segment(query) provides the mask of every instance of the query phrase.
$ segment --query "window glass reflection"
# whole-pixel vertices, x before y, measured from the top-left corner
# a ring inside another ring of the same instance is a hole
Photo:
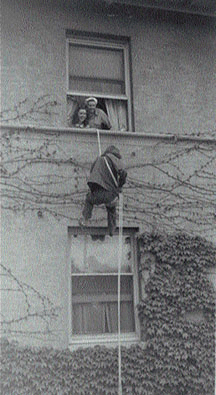
[[[88,234],[84,235],[80,235],[76,237],[72,237],[71,250],[71,273],[118,273],[118,259],[119,243],[119,239],[118,235],[111,237],[107,235],[91,235]],[[121,269],[121,273],[131,273],[131,241],[129,236],[123,236],[123,253]]]

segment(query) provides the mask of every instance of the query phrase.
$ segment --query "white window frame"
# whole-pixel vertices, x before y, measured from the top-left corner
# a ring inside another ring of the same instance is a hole
[[[72,227],[68,228],[69,243],[68,272],[69,284],[68,286],[69,292],[69,348],[73,350],[79,347],[86,347],[98,345],[117,346],[118,342],[118,333],[112,334],[111,333],[90,335],[88,334],[77,335],[72,335],[72,278],[70,256],[70,250],[72,241],[72,237],[75,235],[79,236],[85,234],[80,228]],[[139,230],[136,228],[123,228],[123,236],[131,236],[131,244],[133,276],[133,296],[134,310],[135,332],[121,333],[121,339],[122,345],[126,346],[137,343],[140,339],[140,322],[138,314],[137,304],[139,303],[139,291],[138,268],[137,253],[136,232]],[[89,227],[88,230],[89,234],[98,235],[107,235],[107,228],[93,228]],[[102,275],[102,273],[91,273],[87,274],[83,273],[82,276],[89,275]],[[104,276],[108,276],[111,273],[104,273]],[[128,275],[132,276],[131,273],[126,273]],[[125,275],[125,273],[121,274]]]
[[[91,37],[87,39],[85,38],[79,38],[66,38],[66,78],[67,96],[77,96],[84,97],[93,96],[97,98],[111,99],[118,100],[126,101],[127,103],[128,131],[132,131],[132,109],[131,96],[130,73],[129,46],[129,42],[116,42],[103,39],[95,39]],[[100,94],[96,92],[92,91],[87,91],[83,92],[70,90],[69,87],[69,47],[71,43],[78,45],[85,45],[89,47],[100,47],[110,49],[119,49],[123,50],[124,56],[124,68],[125,90],[125,94],[114,95],[108,94]]]

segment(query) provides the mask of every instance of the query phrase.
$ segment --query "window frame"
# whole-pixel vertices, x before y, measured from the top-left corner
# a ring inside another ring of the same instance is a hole
[[[127,103],[128,130],[126,132],[132,132],[132,111],[131,90],[130,65],[129,44],[128,40],[121,41],[110,39],[89,36],[88,38],[80,36],[81,37],[75,36],[77,37],[67,37],[66,40],[66,85],[67,97],[74,96],[84,97],[93,96],[97,98],[119,100],[126,101]],[[125,90],[125,94],[101,94],[97,92],[91,91],[74,91],[69,89],[69,47],[71,43],[78,45],[84,45],[88,47],[100,47],[106,49],[116,49],[123,50],[124,58],[124,72]]]
[[[86,347],[98,345],[117,346],[118,342],[118,333],[92,334],[72,334],[72,278],[70,256],[70,250],[73,236],[85,235],[85,231],[77,227],[68,227],[68,241],[69,245],[68,256],[68,268],[69,266],[68,274],[69,282],[68,286],[69,290],[69,348],[74,349],[81,346]],[[137,305],[139,302],[139,287],[138,264],[138,257],[136,237],[136,233],[138,232],[138,228],[123,228],[123,236],[130,236],[131,240],[132,264],[132,271],[131,275],[133,279],[133,310],[135,326],[135,331],[131,332],[121,333],[121,342],[125,345],[130,345],[139,341],[140,341],[140,321],[138,315]],[[108,235],[106,227],[88,227],[88,233],[92,235]],[[98,275],[110,276],[110,273],[98,273]],[[85,275],[92,275],[97,273],[82,274]],[[118,237],[118,228],[115,233]],[[118,272],[112,275],[118,276]]]

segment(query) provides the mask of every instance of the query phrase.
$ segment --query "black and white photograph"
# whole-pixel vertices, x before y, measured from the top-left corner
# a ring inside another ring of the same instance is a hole
[[[2,395],[216,395],[215,366],[216,236],[216,0],[1,0],[1,13],[1,271],[0,278],[1,322],[0,391]]]

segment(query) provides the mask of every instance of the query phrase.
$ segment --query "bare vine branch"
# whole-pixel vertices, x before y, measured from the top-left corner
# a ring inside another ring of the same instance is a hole
[[[198,233],[205,236],[207,231],[210,235],[215,231],[216,209],[216,164],[215,145],[197,141],[188,145],[172,141],[172,149],[166,150],[169,142],[154,142],[153,153],[160,152],[160,155],[153,155],[152,161],[146,162],[144,147],[134,143],[130,147],[135,157],[139,158],[128,167],[128,179],[124,191],[124,220],[126,224],[136,223],[151,229],[156,226],[168,233],[179,231],[183,231],[193,235]],[[29,140],[15,129],[11,131],[3,131],[1,139],[1,192],[2,208],[9,211],[25,213],[31,211],[39,214],[51,215],[59,220],[64,219],[77,220],[77,208],[81,208],[87,188],[86,179],[90,163],[66,155],[64,150],[65,142],[60,133],[33,134]],[[48,298],[42,295],[35,289],[22,282],[8,269],[2,265],[2,275],[8,277],[9,285],[5,287],[4,292],[22,294],[25,307],[22,315],[10,318],[2,317],[2,321],[7,331],[14,330],[13,326],[19,322],[34,318],[44,322],[44,333],[50,332],[50,322],[57,317],[58,310]],[[30,103],[28,99],[15,105],[13,109],[2,111],[1,118],[5,121],[24,120],[52,116],[58,104],[46,94],[34,103]],[[32,295],[37,299],[37,309],[32,301]],[[96,224],[100,221],[100,217],[94,220]]]

